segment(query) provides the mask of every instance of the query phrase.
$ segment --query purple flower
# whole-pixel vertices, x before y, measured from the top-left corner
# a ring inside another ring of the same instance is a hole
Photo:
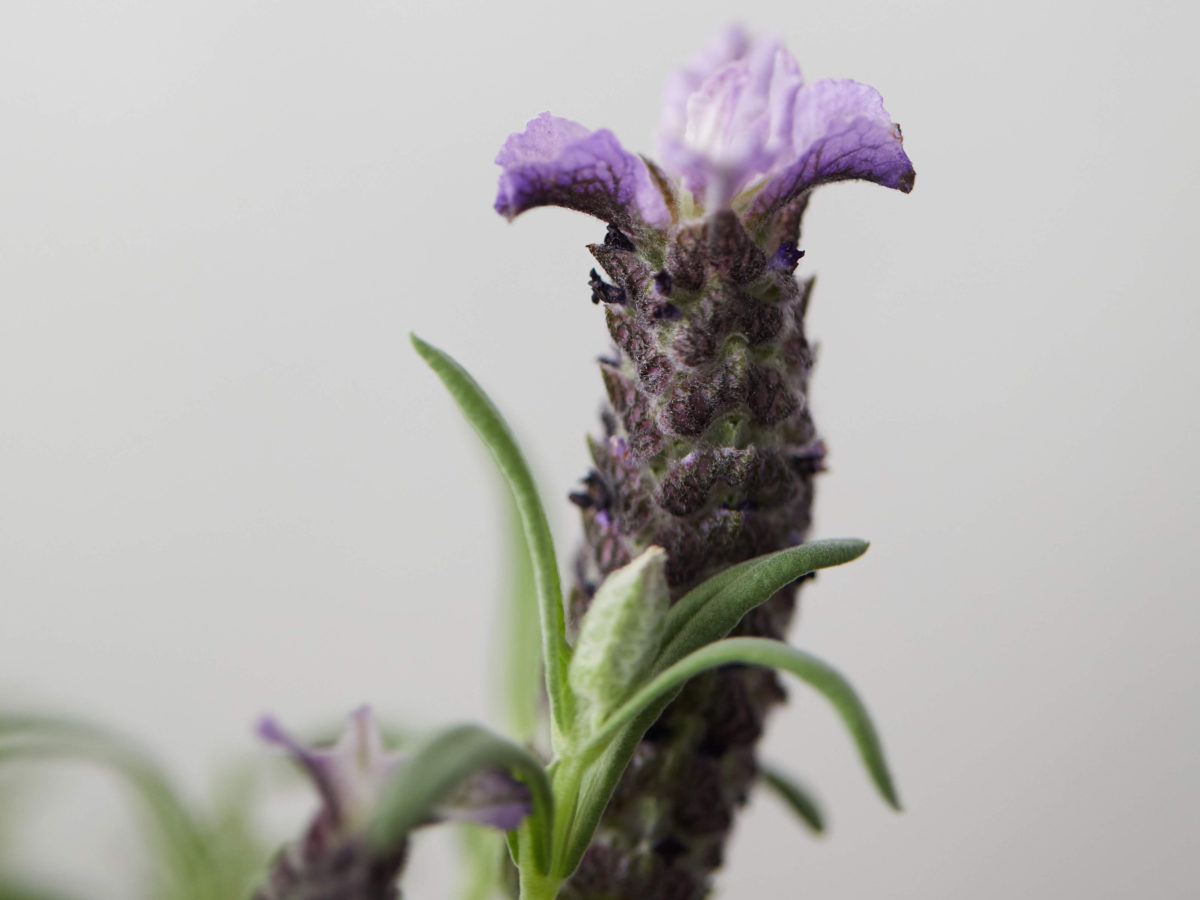
[[[381,732],[368,707],[357,709],[337,742],[328,748],[309,748],[293,738],[271,717],[262,718],[257,730],[264,739],[283,748],[307,774],[321,797],[321,806],[299,839],[286,845],[276,854],[264,881],[254,896],[255,900],[307,900],[322,897],[350,900],[399,900],[396,884],[407,858],[408,834],[404,834],[379,846],[367,837],[389,781],[405,766],[405,757],[385,749]],[[516,827],[531,810],[530,791],[503,771],[485,769],[468,778],[449,800],[432,812],[427,822],[447,820],[476,822],[507,830]]]
[[[618,225],[630,226],[629,216],[633,215],[650,224],[665,224],[669,216],[661,192],[653,185],[648,168],[640,158],[624,150],[609,130],[590,131],[578,123],[544,112],[528,123],[524,132],[511,134],[494,161],[503,168],[495,208],[509,220],[528,209],[538,206],[554,205],[586,212]]]
[[[335,744],[328,748],[309,748],[295,740],[270,716],[259,721],[258,732],[266,740],[282,747],[307,774],[319,793],[323,805],[317,817],[344,836],[362,831],[374,813],[387,783],[405,763],[405,755],[384,748],[382,735],[369,707],[363,706],[353,713],[346,728]],[[469,778],[449,801],[434,811],[431,821],[475,822],[504,830],[515,828],[531,809],[529,790],[505,772],[486,769]]]
[[[609,130],[591,131],[574,122],[545,113],[530,122],[523,133],[511,135],[495,160],[503,169],[495,208],[509,219],[534,206],[556,205],[592,214],[631,234],[664,227],[671,219],[690,218],[730,207],[749,219],[770,218],[820,183],[859,178],[908,192],[915,174],[902,146],[902,137],[874,88],[849,80],[825,80],[806,85],[795,60],[776,39],[754,40],[739,28],[730,28],[669,79],[659,134],[662,170],[624,149]]]

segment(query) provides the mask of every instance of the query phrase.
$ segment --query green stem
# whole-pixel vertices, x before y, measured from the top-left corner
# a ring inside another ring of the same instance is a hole
[[[540,874],[532,871],[531,867],[522,867],[520,871],[520,900],[555,900],[563,883],[564,879],[557,876]]]

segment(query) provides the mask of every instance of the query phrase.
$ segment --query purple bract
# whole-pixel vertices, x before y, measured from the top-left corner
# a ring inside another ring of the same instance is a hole
[[[588,213],[631,233],[663,228],[674,221],[700,218],[729,207],[751,222],[772,216],[820,183],[859,178],[907,192],[913,187],[914,170],[902,146],[902,136],[875,89],[852,80],[824,80],[805,85],[796,61],[775,39],[754,40],[737,27],[728,29],[668,81],[659,137],[662,170],[624,149],[609,130],[592,131],[575,122],[545,113],[529,122],[524,132],[511,134],[495,160],[503,168],[495,208],[509,219],[535,206],[555,205]]]

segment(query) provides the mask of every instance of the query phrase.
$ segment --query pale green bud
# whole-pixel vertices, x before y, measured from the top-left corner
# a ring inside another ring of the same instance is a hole
[[[665,571],[667,556],[663,549],[652,546],[626,566],[611,573],[599,587],[583,620],[568,673],[570,686],[582,701],[589,728],[593,728],[632,693],[646,675],[659,648],[664,620],[669,604],[669,592]]]

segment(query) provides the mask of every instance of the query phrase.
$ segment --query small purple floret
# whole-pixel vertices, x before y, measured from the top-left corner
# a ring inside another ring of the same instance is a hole
[[[594,304],[604,303],[609,304],[623,305],[626,301],[625,291],[618,286],[604,282],[594,267],[590,272],[588,284],[591,289],[591,299]]]
[[[788,240],[781,243],[769,263],[768,268],[773,270],[790,272],[794,271],[800,259],[805,255],[805,251],[799,250],[793,241]]]

